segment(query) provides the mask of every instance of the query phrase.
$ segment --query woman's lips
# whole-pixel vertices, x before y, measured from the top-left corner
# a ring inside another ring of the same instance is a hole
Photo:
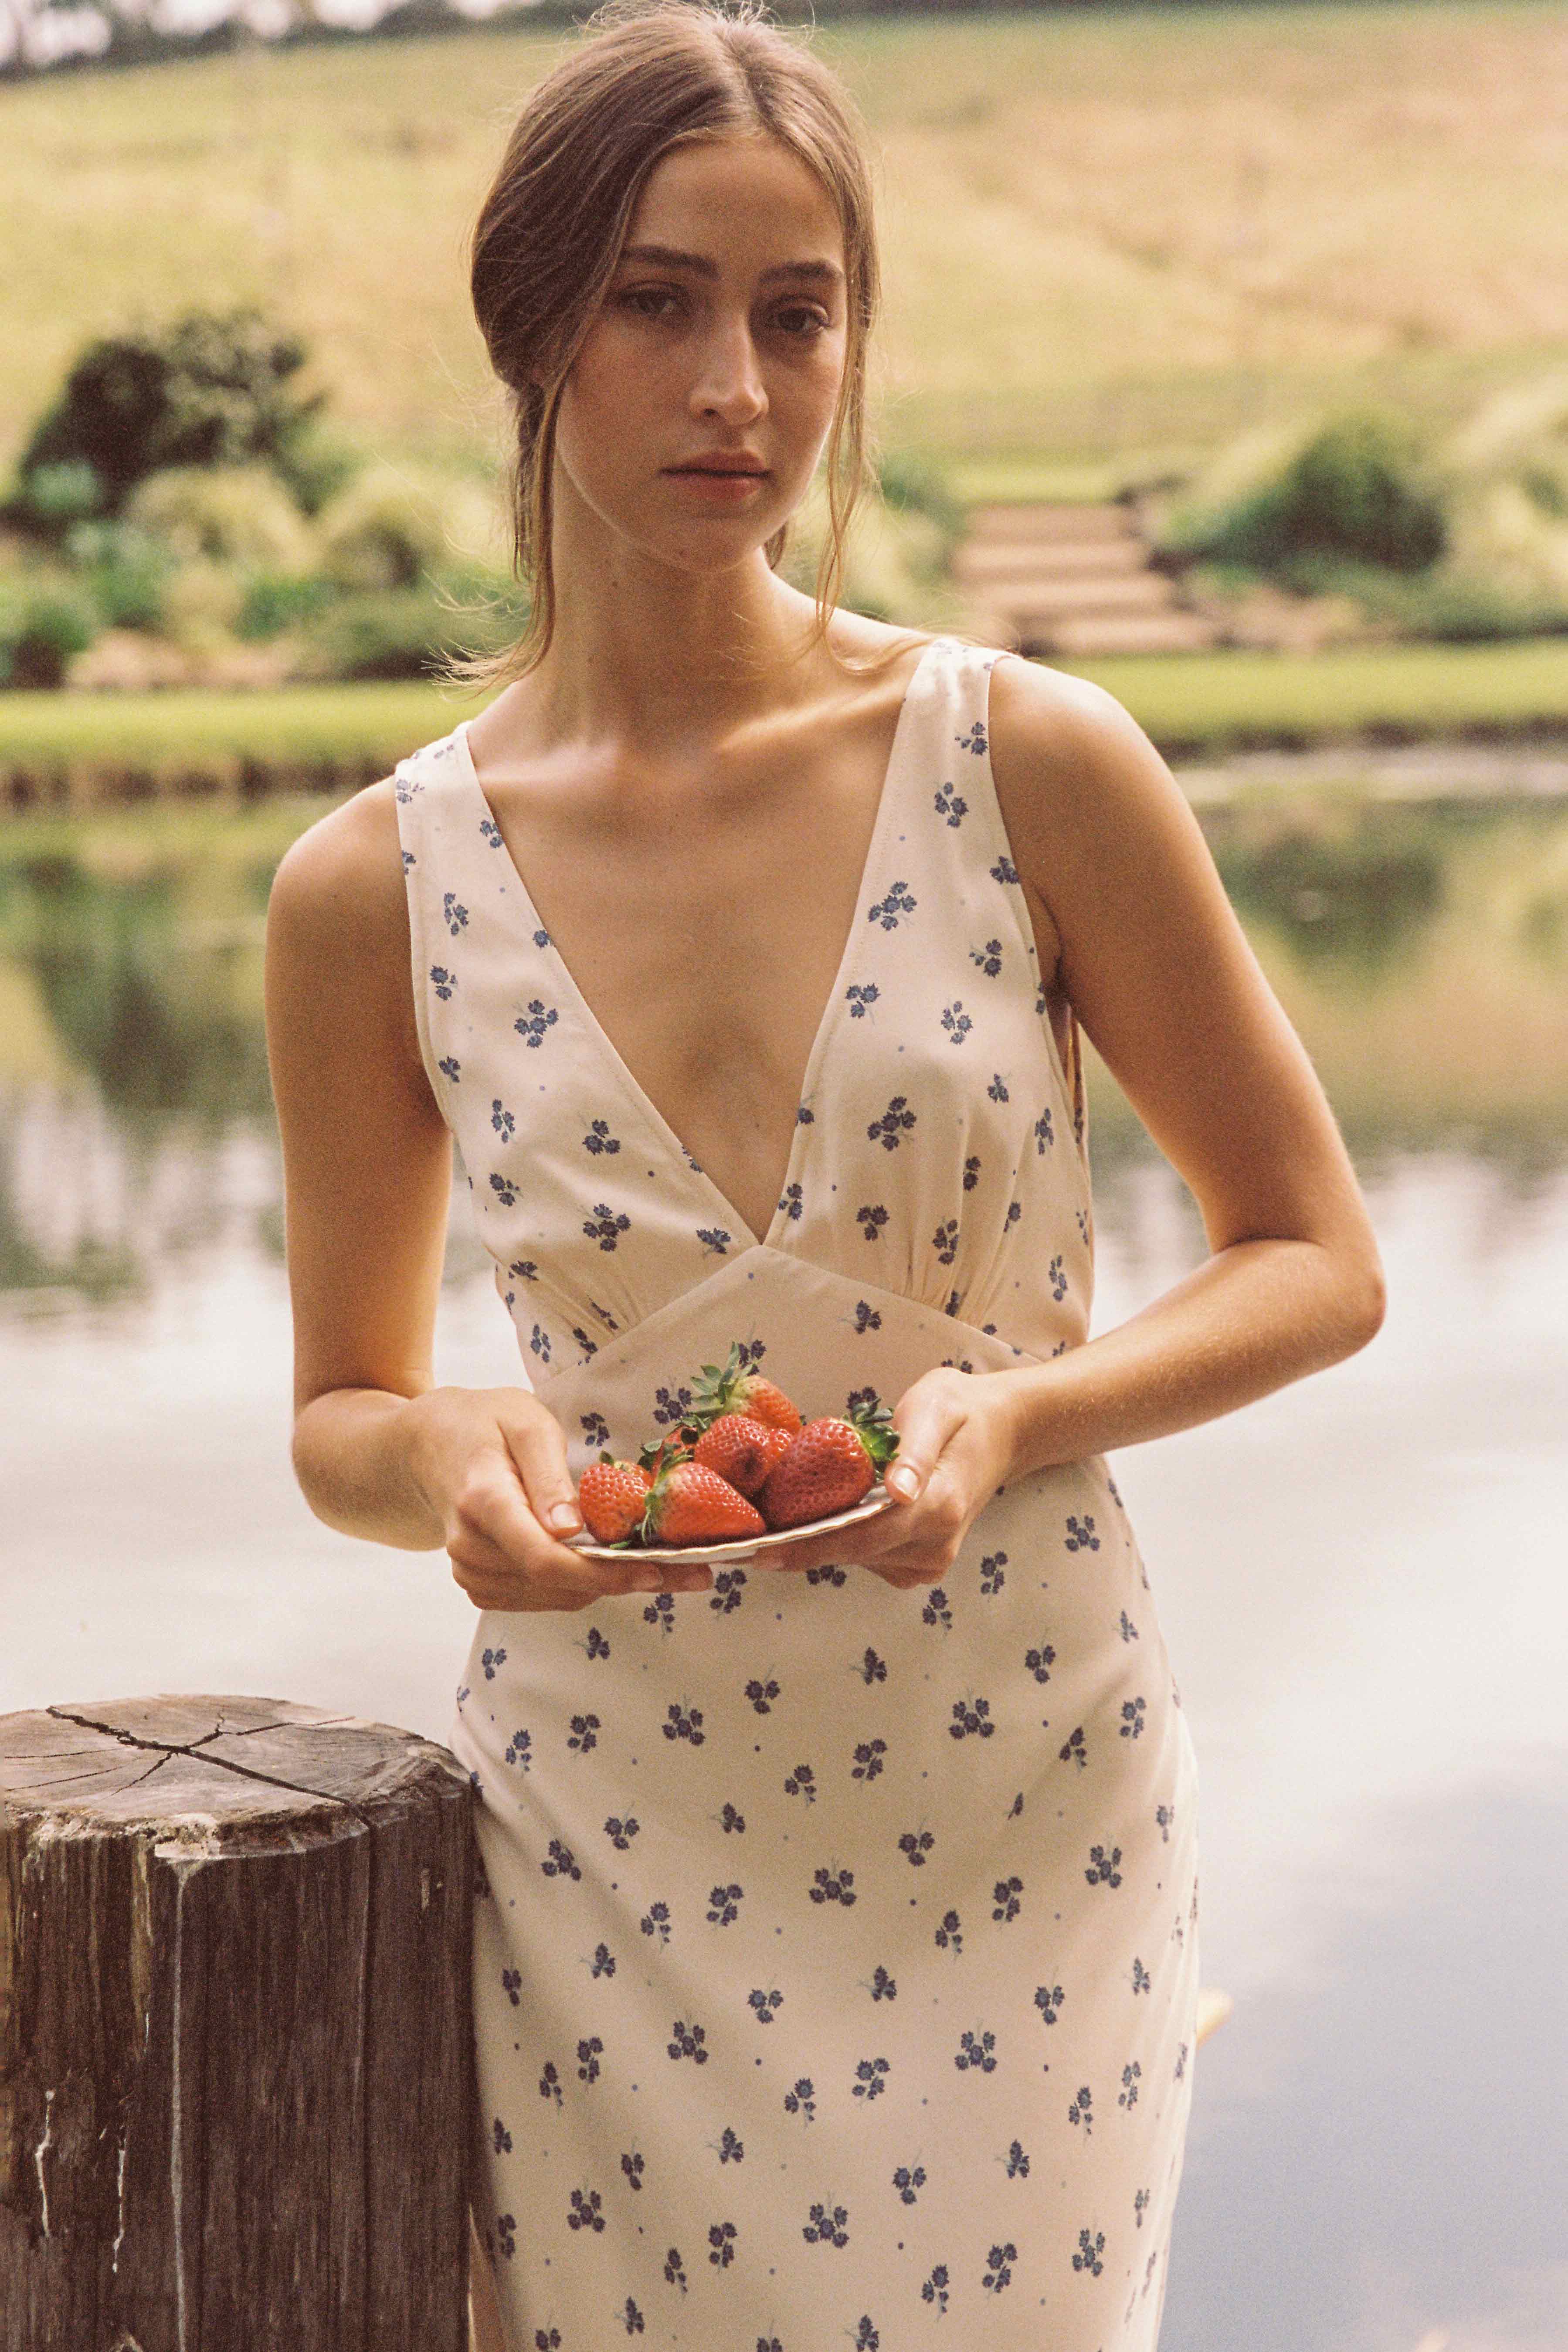
[[[724,502],[739,503],[747,496],[751,488],[768,478],[762,472],[713,470],[693,467],[666,469],[671,477],[700,488],[707,496]]]

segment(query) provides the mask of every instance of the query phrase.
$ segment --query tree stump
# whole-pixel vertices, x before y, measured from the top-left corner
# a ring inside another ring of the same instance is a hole
[[[473,2088],[470,1934],[476,1864],[469,1778],[447,1750],[405,1731],[268,1698],[167,1696],[64,1706],[0,1717],[0,2344],[6,2352],[465,2352]]]

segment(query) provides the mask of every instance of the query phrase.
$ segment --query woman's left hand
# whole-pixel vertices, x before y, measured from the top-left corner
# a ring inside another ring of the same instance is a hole
[[[830,1565],[861,1565],[899,1589],[935,1585],[951,1570],[973,1520],[1006,1481],[1013,1461],[1013,1428],[1008,1372],[973,1374],[942,1366],[921,1376],[904,1392],[891,1416],[900,1444],[885,1479],[894,1506],[863,1524],[826,1538],[805,1538],[770,1555],[769,1567],[792,1572]]]

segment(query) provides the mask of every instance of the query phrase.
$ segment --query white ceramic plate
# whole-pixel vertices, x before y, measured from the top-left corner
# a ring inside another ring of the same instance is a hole
[[[879,1514],[897,1498],[879,1484],[860,1504],[847,1511],[792,1528],[708,1544],[697,1543],[676,1547],[604,1546],[584,1538],[574,1539],[572,1546],[585,1557],[613,1560],[631,1559],[652,1564],[738,1562],[809,1536],[813,1538],[852,1526]]]

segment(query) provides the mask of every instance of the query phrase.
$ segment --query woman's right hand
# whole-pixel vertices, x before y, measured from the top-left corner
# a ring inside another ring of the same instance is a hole
[[[623,1593],[705,1589],[711,1580],[706,1566],[646,1563],[635,1552],[615,1561],[584,1558],[562,1538],[582,1531],[583,1522],[568,1465],[564,1435],[555,1417],[528,1391],[510,1388],[474,1390],[443,1386],[410,1400],[409,1474],[442,1528],[454,1578],[480,1611],[579,1610],[594,1601]]]

